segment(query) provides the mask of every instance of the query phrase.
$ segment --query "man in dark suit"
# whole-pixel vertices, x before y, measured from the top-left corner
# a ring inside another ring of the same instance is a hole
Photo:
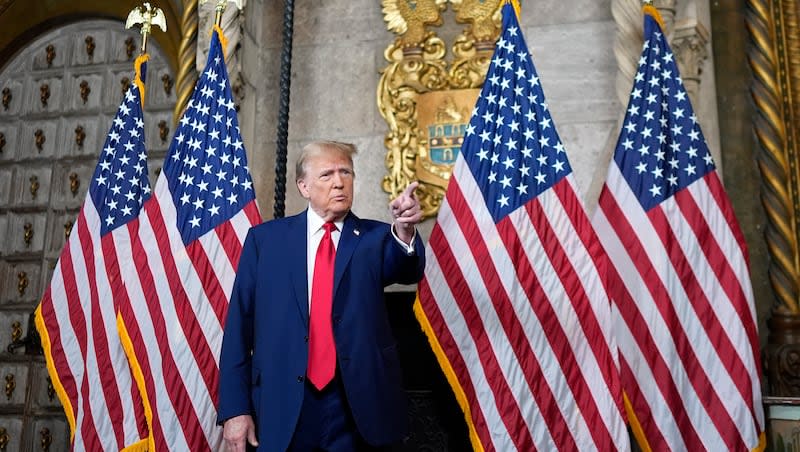
[[[383,299],[383,288],[394,283],[410,284],[420,281],[424,268],[424,247],[414,228],[421,218],[421,209],[413,193],[418,183],[413,183],[390,204],[393,224],[357,218],[351,211],[353,196],[353,145],[322,140],[305,146],[296,166],[296,185],[310,207],[296,216],[270,221],[252,228],[245,241],[232,294],[221,352],[218,421],[224,425],[223,436],[229,451],[244,451],[246,441],[261,451],[361,451],[399,443],[407,433],[408,421],[399,362]]]

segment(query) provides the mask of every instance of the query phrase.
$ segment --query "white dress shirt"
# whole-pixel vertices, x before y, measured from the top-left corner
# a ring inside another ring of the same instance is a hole
[[[326,222],[309,206],[307,209],[307,275],[308,299],[309,313],[311,306],[311,298],[313,278],[317,250],[324,234],[323,226]],[[397,238],[393,225],[390,229],[392,234],[395,239],[406,251],[409,256],[414,253],[414,245],[417,234],[415,229],[410,245]],[[338,249],[338,245],[343,227],[344,221],[333,222],[337,229],[331,232],[332,241],[335,249]]]

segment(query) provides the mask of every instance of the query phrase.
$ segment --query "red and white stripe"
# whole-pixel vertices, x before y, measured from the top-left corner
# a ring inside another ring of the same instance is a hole
[[[425,277],[419,286],[420,320],[428,325],[444,356],[437,357],[455,373],[454,390],[467,396],[464,411],[470,413],[469,423],[483,449],[500,451],[563,450],[628,450],[629,442],[622,411],[620,383],[613,354],[614,346],[610,332],[611,310],[600,273],[606,264],[575,190],[571,175],[498,223],[494,223],[471,172],[461,157],[457,162],[429,242]]]
[[[712,172],[646,213],[613,162],[592,222],[615,270],[610,288],[614,304],[614,321],[620,353],[622,382],[646,441],[653,450],[693,450],[704,449],[751,450],[757,446],[764,428],[758,360],[758,336],[745,242],[716,172]]]
[[[134,384],[126,356],[117,332],[115,302],[126,296],[126,289],[118,276],[131,267],[130,259],[121,258],[130,241],[130,229],[124,226],[100,238],[101,223],[91,197],[87,196],[86,200],[66,245],[54,270],[52,280],[37,310],[37,327],[42,337],[52,378],[72,428],[72,450],[119,450],[137,443],[148,437],[141,398]]]
[[[147,407],[151,413],[148,421],[151,426],[154,450],[218,450],[221,444],[221,428],[216,425],[216,406],[219,354],[225,317],[241,249],[248,229],[261,221],[255,202],[249,204],[229,220],[185,247],[176,224],[176,212],[166,179],[163,173],[158,181],[152,198],[146,202],[140,219],[138,240],[134,240],[132,248],[136,271],[124,277],[135,300],[144,300],[121,306],[121,315],[133,347],[137,363],[144,376]]]

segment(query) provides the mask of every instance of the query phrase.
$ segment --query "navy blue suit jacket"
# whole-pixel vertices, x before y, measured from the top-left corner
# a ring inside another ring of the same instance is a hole
[[[285,451],[291,440],[301,409],[308,356],[308,332],[307,213],[303,214],[267,222],[252,228],[247,235],[240,260],[227,317],[221,353],[218,418],[219,422],[241,414],[254,416],[261,451]],[[348,402],[359,432],[368,443],[378,445],[400,441],[408,430],[407,409],[396,346],[388,321],[383,295],[384,287],[394,283],[412,284],[420,280],[424,270],[424,248],[419,237],[415,240],[415,253],[411,255],[392,237],[389,224],[361,219],[350,213],[345,219],[336,253],[332,318],[338,365]]]

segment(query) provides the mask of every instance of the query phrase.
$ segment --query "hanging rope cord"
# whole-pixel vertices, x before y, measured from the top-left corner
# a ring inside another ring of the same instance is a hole
[[[277,126],[277,142],[275,173],[274,218],[282,218],[285,214],[285,206],[287,175],[288,138],[290,93],[291,79],[291,71],[293,28],[294,0],[285,0],[283,23],[283,36],[281,58],[280,83],[280,101]]]

